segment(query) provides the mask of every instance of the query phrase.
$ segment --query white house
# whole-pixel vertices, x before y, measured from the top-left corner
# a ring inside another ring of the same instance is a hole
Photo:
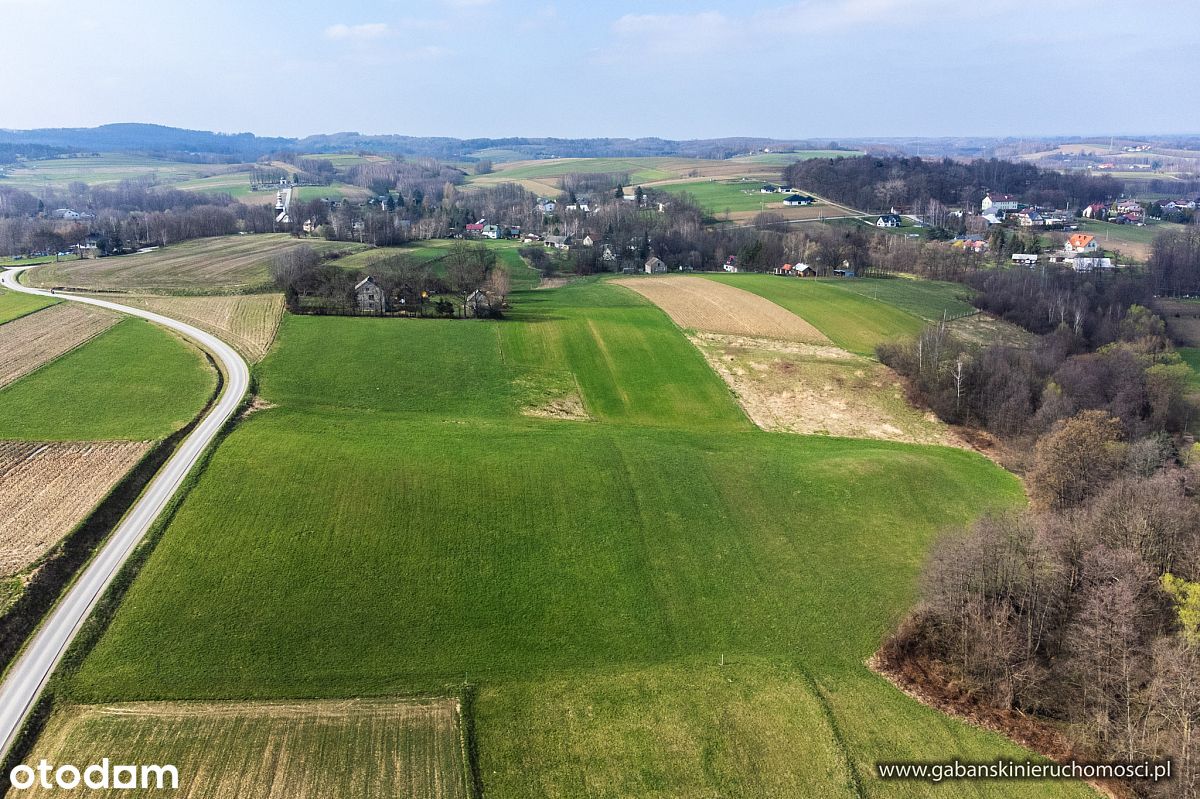
[[[901,226],[901,218],[895,214],[886,214],[879,217],[875,224],[877,227],[884,228],[897,228]]]
[[[1085,253],[1094,252],[1099,249],[1099,245],[1094,235],[1082,233],[1074,233],[1068,239],[1065,245],[1066,252],[1071,253]]]
[[[1003,211],[1016,211],[1020,207],[1017,198],[1012,195],[997,193],[988,193],[983,199],[981,205],[982,211],[986,212],[994,210]]]

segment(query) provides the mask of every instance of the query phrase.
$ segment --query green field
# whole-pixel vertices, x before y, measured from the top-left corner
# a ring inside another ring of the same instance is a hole
[[[56,303],[53,299],[26,294],[7,291],[0,289],[0,324],[19,318]]]
[[[330,698],[449,692],[466,681],[479,686],[475,708],[481,776],[489,799],[528,797],[925,796],[929,786],[875,781],[870,772],[876,759],[1021,756],[1016,747],[925,709],[868,672],[863,664],[914,598],[916,575],[931,539],[943,526],[1022,501],[1018,481],[974,454],[946,448],[762,433],[752,428],[719,378],[664,314],[630,291],[591,282],[518,295],[511,319],[495,322],[287,317],[274,351],[257,369],[263,398],[279,406],[250,416],[223,442],[134,584],[112,623],[66,688],[77,701]],[[562,382],[576,385],[592,422],[545,421],[521,415],[533,385]],[[961,783],[955,796],[1018,797],[1028,789],[1015,783]],[[1075,785],[1047,785],[1043,797],[1085,796]],[[879,308],[892,307],[839,291],[837,295]]]
[[[198,352],[177,337],[142,320],[129,318],[92,340],[0,391],[0,440],[88,441],[93,440],[151,440],[165,437],[191,420],[200,411],[216,386],[214,372]]]
[[[1122,244],[1138,244],[1151,245],[1156,237],[1166,232],[1184,230],[1187,226],[1168,222],[1151,222],[1144,226],[1112,224],[1108,222],[1080,219],[1078,223],[1080,231],[1095,234],[1102,248],[1114,247],[1119,249]]]
[[[417,242],[400,247],[370,249],[342,257],[335,262],[343,268],[369,272],[373,263],[399,255],[424,263],[429,263],[434,274],[445,277],[444,265],[439,262],[445,258],[455,241],[440,239]],[[518,252],[521,243],[514,240],[502,240],[496,241],[485,240],[471,243],[474,245],[480,243],[496,251],[499,264],[509,271],[513,290],[536,288],[541,276],[527,264]]]
[[[800,150],[802,151],[786,152],[760,153],[753,155],[738,157],[730,160],[736,163],[748,163],[764,165],[786,166],[797,161],[824,158],[852,157],[865,154],[861,151],[835,150]]]
[[[888,278],[862,278],[850,280],[837,279],[825,281],[841,289],[894,306],[913,315],[929,321],[939,321],[948,316],[957,316],[975,311],[969,300],[970,289],[961,284],[948,282],[902,277]]]
[[[872,286],[864,280],[822,280],[792,279],[760,274],[739,274],[735,275],[706,275],[711,279],[730,284],[759,295],[793,312],[810,322],[840,347],[855,353],[873,356],[877,343],[918,334],[925,323],[924,319],[906,310],[904,306],[927,313],[938,304],[937,296],[946,297],[948,289],[936,287],[918,290]],[[863,284],[869,285],[866,291],[881,292],[880,298],[860,293]],[[903,282],[895,279],[870,281],[874,284]]]
[[[1200,391],[1200,348],[1188,347],[1178,347],[1177,351],[1187,365],[1191,368],[1192,372],[1190,380],[1190,385],[1193,390]]]
[[[699,181],[662,185],[660,189],[675,194],[687,193],[692,196],[701,207],[713,215],[728,210],[734,212],[763,210],[765,206],[779,205],[789,195],[777,194],[761,194],[760,189],[763,184],[762,180],[736,181],[699,180]]]
[[[27,161],[0,169],[0,186],[9,186],[30,191],[48,188],[65,191],[69,183],[79,181],[91,185],[150,178],[163,185],[172,185],[221,171],[227,167],[170,161],[143,155],[116,153],[109,153],[96,156],[86,156]]]

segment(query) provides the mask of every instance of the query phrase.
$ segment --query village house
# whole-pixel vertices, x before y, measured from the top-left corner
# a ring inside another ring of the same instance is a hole
[[[538,198],[536,208],[542,213],[547,215],[555,213],[557,208],[557,204],[555,200],[543,198]]]
[[[987,193],[983,199],[981,205],[981,210],[985,213],[989,211],[1015,211],[1019,209],[1019,202],[1015,196],[1001,193]]]
[[[1070,236],[1065,245],[1065,251],[1069,253],[1085,253],[1094,252],[1099,249],[1099,245],[1094,235],[1082,233],[1075,233]]]
[[[875,224],[877,227],[884,228],[897,228],[901,226],[902,221],[899,215],[895,214],[886,214],[879,217]]]
[[[1044,226],[1045,221],[1036,208],[1028,208],[1020,211],[1016,215],[1018,225],[1022,227],[1037,227]]]
[[[464,231],[466,236],[471,237],[482,237],[485,226],[485,220],[480,220],[475,223],[468,223],[465,227]]]
[[[468,295],[465,301],[465,308],[467,316],[476,317],[485,317],[491,315],[492,305],[491,298],[483,291],[478,289]]]
[[[1011,255],[1011,259],[1016,265],[1032,267],[1037,265],[1039,258],[1038,254],[1029,254],[1020,253]]]
[[[383,313],[387,311],[387,304],[385,292],[372,276],[367,276],[354,287],[356,305],[359,311],[367,313]]]
[[[658,274],[667,272],[667,265],[660,259],[656,257],[652,257],[645,262],[644,268],[645,274]]]
[[[546,247],[567,251],[570,247],[572,237],[569,234],[565,235],[548,235],[544,237],[544,243]]]
[[[794,194],[784,199],[784,204],[787,206],[808,206],[813,204],[815,198],[805,195]]]
[[[765,184],[760,188],[760,193],[765,194],[771,194],[780,192],[780,187],[773,184]]]
[[[1094,203],[1084,208],[1081,214],[1084,218],[1090,219],[1103,220],[1107,218],[1108,214],[1108,207],[1103,203]]]
[[[584,247],[592,247],[600,242],[600,237],[596,234],[589,233],[584,236],[581,242]]]
[[[483,227],[482,232],[482,237],[486,239],[497,240],[503,237],[502,231],[500,227],[496,225],[488,224]]]
[[[724,272],[731,273],[736,273],[739,271],[738,264],[738,260],[736,255],[730,255],[722,266]]]

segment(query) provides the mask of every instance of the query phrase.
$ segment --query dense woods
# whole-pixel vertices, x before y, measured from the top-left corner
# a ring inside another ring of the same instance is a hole
[[[798,161],[784,171],[785,182],[863,210],[884,210],[900,205],[920,207],[933,200],[945,206],[977,208],[988,191],[1019,195],[1024,202],[1058,208],[1070,207],[1074,209],[1120,196],[1122,185],[1111,177],[1096,178],[1085,175],[1044,170],[1032,165],[995,159],[961,162],[948,159],[937,161],[917,158],[862,156],[845,158]]]
[[[879,356],[909,379],[912,390],[944,420],[985,430],[1007,442],[1013,463],[1023,471],[1032,505],[1028,512],[984,519],[967,530],[949,533],[932,549],[919,606],[880,654],[885,669],[914,684],[928,686],[958,709],[983,706],[1049,720],[1064,727],[1073,755],[1113,761],[1172,758],[1178,778],[1169,783],[1135,785],[1141,796],[1200,797],[1200,759],[1196,750],[1200,701],[1200,498],[1187,435],[1195,415],[1188,384],[1191,372],[1170,346],[1163,321],[1140,303],[1148,301],[1155,278],[1149,274],[1113,275],[990,270],[966,278],[978,291],[976,304],[1040,334],[1033,348],[965,347],[949,336],[944,325],[928,327],[916,342],[881,346]]]

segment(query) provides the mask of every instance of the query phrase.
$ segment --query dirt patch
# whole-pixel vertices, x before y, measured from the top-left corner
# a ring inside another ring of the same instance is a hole
[[[244,419],[258,412],[272,409],[278,406],[274,403],[268,401],[257,395],[256,394],[250,405],[245,408],[238,418]]]
[[[526,416],[537,418],[576,421],[588,421],[592,419],[583,402],[581,393],[573,375],[567,372],[551,370],[531,374],[517,380],[517,388],[522,398],[521,413]]]
[[[964,442],[930,413],[912,407],[906,398],[902,381],[892,370],[876,362],[834,347],[797,344],[773,340],[702,333],[691,336],[691,340],[733,391],[748,416],[759,427],[767,431],[825,435],[965,447]]]
[[[5,520],[0,530],[0,576],[12,576],[33,564],[84,518],[148,450],[149,444],[140,442],[37,443],[0,441],[0,519]]]
[[[779,339],[814,344],[829,344],[829,339],[804,319],[762,297],[726,284],[695,276],[669,276],[670,277],[621,279],[612,282],[634,290],[660,307],[682,328],[704,332]]]
[[[550,277],[542,276],[536,289],[550,289],[561,288],[571,283],[570,279],[563,277]]]
[[[966,343],[979,346],[1001,345],[1019,348],[1029,348],[1037,337],[1018,326],[986,313],[978,313],[970,316],[960,318],[946,323],[947,329],[950,335]]]
[[[267,353],[275,338],[284,308],[284,299],[282,294],[254,294],[227,296],[128,296],[120,298],[120,302],[155,312],[171,318],[190,323],[218,336],[236,348],[252,362],[260,361]]]
[[[61,303],[12,321],[0,326],[0,389],[81,345],[120,321],[120,316],[78,303]]]

